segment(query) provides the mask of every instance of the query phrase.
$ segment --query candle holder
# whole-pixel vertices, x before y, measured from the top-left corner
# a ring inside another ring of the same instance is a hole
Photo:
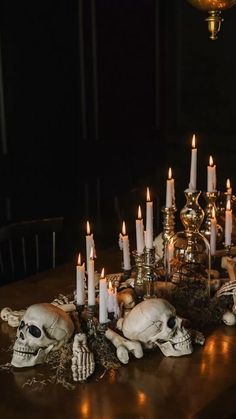
[[[213,191],[215,192],[206,192],[204,193],[204,197],[206,202],[205,213],[205,220],[203,228],[201,232],[210,243],[211,229],[211,221],[213,209],[214,207],[216,218],[218,214],[216,203],[216,202],[218,195],[218,191]],[[222,239],[223,235],[223,230],[222,226],[217,223],[217,231],[216,240],[218,244]]]
[[[96,330],[99,334],[105,335],[106,330],[108,329],[109,325],[112,322],[109,320],[105,323],[98,323]]]
[[[201,191],[194,191],[186,190],[185,195],[187,200],[186,204],[179,214],[185,230],[177,233],[168,240],[167,245],[167,278],[176,283],[183,281],[190,285],[198,281],[201,285],[201,292],[205,291],[207,295],[209,295],[210,275],[211,262],[210,247],[208,240],[198,231],[204,219],[204,212],[198,202]]]
[[[166,266],[166,262],[167,244],[169,240],[175,233],[175,214],[177,210],[175,206],[173,206],[169,208],[165,207],[162,208],[163,218],[163,230],[162,234],[163,244],[163,256],[161,260],[161,264],[162,266]]]
[[[136,274],[134,284],[134,288],[138,299],[142,299],[144,292],[144,253],[140,254],[137,253],[137,251],[133,251],[133,255],[135,262],[135,270]]]
[[[97,325],[94,319],[95,309],[95,305],[88,305],[87,308],[87,329],[88,333],[90,336],[92,335],[96,336],[96,331]]]
[[[85,306],[83,305],[76,304],[76,310],[78,314],[80,320],[82,315],[82,314],[84,310]]]
[[[163,230],[162,234],[163,240],[163,249],[165,252],[165,246],[168,241],[170,238],[175,232],[175,214],[177,210],[175,206],[173,206],[169,208],[165,207],[163,207],[161,211],[162,211],[163,215]]]
[[[232,242],[230,245],[226,245],[224,242],[225,254],[225,256],[230,258],[234,257],[232,255]]]
[[[154,270],[155,270],[155,250],[154,248],[150,249],[145,247],[144,252],[144,275],[143,279],[145,286],[145,294],[143,298],[146,299],[155,298],[156,296],[156,278]]]

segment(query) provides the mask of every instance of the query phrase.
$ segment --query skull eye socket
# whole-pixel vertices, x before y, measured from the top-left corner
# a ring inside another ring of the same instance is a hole
[[[175,326],[176,325],[176,321],[175,316],[174,318],[173,316],[169,318],[167,322],[167,326],[171,329],[173,329]]]
[[[29,329],[29,332],[33,337],[38,338],[41,336],[41,331],[38,327],[34,325],[30,325],[28,331]]]
[[[25,326],[25,322],[23,320],[20,322],[19,329],[20,330]]]

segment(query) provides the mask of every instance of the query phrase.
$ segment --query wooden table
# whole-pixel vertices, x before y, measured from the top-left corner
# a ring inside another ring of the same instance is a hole
[[[195,347],[193,355],[177,358],[165,358],[158,349],[155,353],[147,353],[143,359],[137,360],[132,358],[129,364],[115,371],[107,372],[103,378],[99,380],[92,378],[85,384],[76,384],[75,390],[67,390],[59,385],[47,385],[41,390],[34,391],[30,386],[21,386],[29,378],[44,369],[45,365],[32,368],[7,372],[0,369],[0,418],[5,419],[75,419],[79,418],[84,419],[126,419],[207,418],[213,417],[221,419],[235,417],[236,413],[235,395],[236,387],[236,327],[227,327],[222,326],[209,335],[204,347]],[[74,266],[66,265],[53,270],[0,288],[0,309],[6,306],[16,309],[23,308],[35,302],[50,302],[59,292],[67,294],[74,288],[75,280]],[[0,340],[2,349],[7,349],[15,332],[6,323],[0,322]],[[0,350],[0,365],[9,362],[11,358],[11,353]]]

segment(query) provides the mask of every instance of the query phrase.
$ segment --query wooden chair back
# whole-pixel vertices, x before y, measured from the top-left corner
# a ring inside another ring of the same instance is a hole
[[[63,231],[63,217],[58,217],[56,218],[44,219],[15,223],[4,226],[0,228],[0,270],[2,279],[1,281],[3,284],[12,280],[22,278],[39,272],[45,269],[55,268],[56,264],[56,251],[57,247],[56,238],[56,233]]]

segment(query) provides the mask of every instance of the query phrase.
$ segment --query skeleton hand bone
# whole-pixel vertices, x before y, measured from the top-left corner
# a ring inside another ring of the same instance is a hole
[[[105,333],[106,338],[112,342],[113,344],[117,349],[116,353],[118,358],[123,364],[127,364],[129,360],[129,352],[133,353],[136,358],[142,358],[143,356],[143,350],[140,342],[128,340],[121,336],[119,334],[108,328],[106,332]]]
[[[236,291],[236,282],[234,279],[233,281],[229,281],[225,284],[217,291],[216,296],[216,297],[220,298],[218,297],[229,295],[233,295]]]
[[[94,356],[90,350],[87,345],[87,339],[86,335],[82,333],[75,334],[73,345],[72,369],[73,379],[75,381],[83,381],[87,379],[94,371],[95,367]]]

